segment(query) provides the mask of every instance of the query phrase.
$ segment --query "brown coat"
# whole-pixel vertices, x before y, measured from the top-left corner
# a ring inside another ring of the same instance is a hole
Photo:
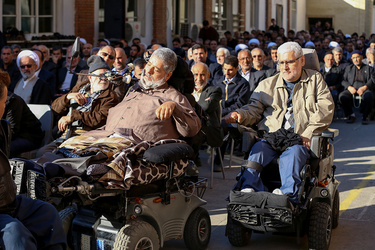
[[[117,96],[111,88],[105,89],[98,98],[94,100],[90,111],[82,112],[74,109],[71,115],[72,121],[80,120],[85,126],[88,126],[84,128],[90,130],[95,129],[104,125],[106,121],[108,114],[108,110],[112,107],[116,106],[119,102]],[[58,98],[53,102],[51,106],[53,111],[60,115],[67,115],[69,108],[69,103],[65,97],[70,93],[77,93],[88,82],[82,82],[74,86],[74,88],[67,94],[65,94]]]
[[[132,130],[133,134],[135,140],[145,140],[155,142],[164,139],[176,139],[181,136],[186,137],[191,137],[197,134],[201,127],[200,119],[194,111],[185,96],[172,87],[165,84],[156,89],[148,90],[142,90],[139,88],[127,95],[120,104],[110,110],[106,125],[102,130],[96,130],[85,133],[84,135],[98,137],[105,137],[114,133],[127,134],[128,129]],[[160,105],[168,101],[174,101],[176,105],[171,118],[165,120],[161,120],[156,117],[155,111]]]

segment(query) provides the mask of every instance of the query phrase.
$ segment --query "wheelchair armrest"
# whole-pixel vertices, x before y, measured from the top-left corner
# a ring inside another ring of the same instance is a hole
[[[329,129],[324,131],[319,135],[314,135],[311,140],[311,146],[310,148],[312,153],[312,157],[317,158],[321,158],[326,154],[328,142],[329,139],[333,139],[334,137],[338,136],[339,132],[339,130],[337,129],[333,129],[329,128]]]
[[[190,145],[183,143],[167,143],[169,144],[164,144],[153,147],[145,151],[144,156],[143,154],[143,159],[150,162],[158,164],[158,163],[175,162],[179,161],[181,159],[193,159],[194,157],[194,151]]]

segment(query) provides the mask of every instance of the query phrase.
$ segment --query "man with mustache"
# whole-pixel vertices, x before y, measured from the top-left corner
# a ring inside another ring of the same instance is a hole
[[[8,90],[19,96],[28,104],[51,104],[51,92],[48,84],[44,81],[38,78],[35,74],[36,71],[39,66],[40,62],[38,55],[32,51],[28,50],[24,50],[18,55],[16,63],[21,73],[22,78],[17,82],[12,82]]]
[[[257,141],[252,148],[248,159],[243,165],[246,169],[240,179],[239,188],[244,192],[267,191],[260,178],[260,173],[275,157],[279,157],[279,169],[282,186],[272,192],[276,194],[287,194],[292,203],[298,202],[298,191],[301,181],[299,173],[309,157],[310,141],[313,134],[323,132],[330,124],[333,117],[334,103],[329,90],[320,73],[314,70],[304,69],[305,59],[301,46],[294,42],[286,42],[278,48],[278,62],[280,69],[279,73],[262,81],[255,90],[250,99],[250,103],[230,113],[224,118],[227,123],[238,123],[246,126],[257,125],[259,131],[274,132],[282,128],[299,135],[302,141],[302,145],[296,144],[281,152],[276,151],[266,140]]]
[[[173,87],[168,85],[167,81],[171,76],[177,64],[177,56],[173,51],[167,48],[160,48],[154,52],[146,65],[139,82],[133,87],[133,91],[129,93],[118,105],[110,109],[107,120],[106,125],[99,129],[85,133],[84,135],[99,138],[110,136],[114,134],[119,134],[128,137],[137,143],[145,140],[155,142],[164,139],[177,139],[181,137],[191,137],[197,134],[201,127],[200,119],[196,114],[186,98]]]

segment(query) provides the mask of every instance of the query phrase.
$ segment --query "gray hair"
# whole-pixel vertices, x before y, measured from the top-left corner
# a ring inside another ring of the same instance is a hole
[[[374,49],[370,47],[366,49],[366,55],[369,54],[375,54],[375,49]]]
[[[262,56],[265,56],[264,51],[260,48],[255,48],[251,50],[251,54],[252,56],[252,51],[259,50],[261,52]]]
[[[292,52],[294,52],[294,56],[298,58],[299,57],[303,56],[303,52],[301,47],[298,43],[294,42],[287,42],[280,45],[280,46],[277,51],[277,54],[282,54]]]
[[[230,55],[230,51],[226,48],[219,48],[216,53],[223,51],[225,56],[226,57]]]
[[[177,57],[176,55],[171,49],[167,48],[160,48],[156,50],[155,51],[151,57],[157,56],[163,63],[164,65],[164,70],[165,70],[167,74],[174,71],[177,65]]]
[[[332,50],[333,54],[334,52],[343,53],[343,49],[340,47],[336,47]]]

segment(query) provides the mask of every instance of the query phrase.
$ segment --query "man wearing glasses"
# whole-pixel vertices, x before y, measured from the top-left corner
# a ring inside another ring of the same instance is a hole
[[[34,74],[39,66],[40,62],[38,55],[34,52],[29,50],[24,50],[18,55],[16,63],[20,71],[22,77],[18,81],[10,83],[9,90],[10,91],[21,97],[27,104],[51,104],[51,92],[48,84],[44,81],[38,78],[39,77]]]
[[[329,126],[333,117],[334,104],[329,90],[320,73],[314,70],[304,69],[305,59],[301,46],[294,42],[286,42],[278,48],[278,62],[280,69],[280,73],[262,81],[253,93],[250,99],[250,103],[224,117],[226,123],[238,123],[246,126],[257,125],[260,131],[269,132],[274,132],[282,128],[298,134],[302,140],[302,144],[295,144],[278,153],[266,140],[257,141],[252,148],[248,159],[243,165],[246,169],[239,182],[242,192],[271,191],[276,194],[287,194],[292,204],[298,201],[297,193],[301,182],[299,174],[301,169],[309,157],[310,141],[313,134],[321,132]],[[279,157],[279,169],[282,185],[280,189],[268,190],[263,184],[260,178],[260,171],[271,162],[275,157]]]

